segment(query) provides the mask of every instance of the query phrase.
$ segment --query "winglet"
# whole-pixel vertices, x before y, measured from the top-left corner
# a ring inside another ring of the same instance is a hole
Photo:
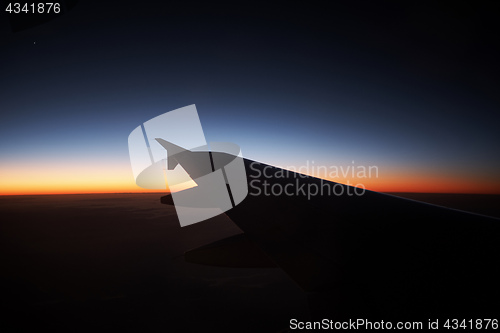
[[[173,170],[179,163],[177,160],[175,155],[179,154],[180,153],[188,151],[188,150],[184,148],[167,141],[160,138],[155,138],[155,140],[163,146],[167,151],[167,160],[168,164],[167,167],[169,170]]]

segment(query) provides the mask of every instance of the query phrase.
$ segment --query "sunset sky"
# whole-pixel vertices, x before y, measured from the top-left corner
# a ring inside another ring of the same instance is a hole
[[[386,192],[500,193],[500,98],[498,39],[491,28],[497,24],[496,11],[485,5],[469,4],[465,7],[427,7],[397,3],[385,9],[371,2],[339,5],[335,13],[314,5],[297,7],[284,3],[263,8],[234,9],[211,6],[193,8],[123,1],[118,8],[97,1],[81,1],[71,11],[56,19],[30,29],[12,32],[8,20],[0,20],[1,119],[0,144],[0,194],[90,193],[99,192],[145,192],[135,185],[128,155],[127,138],[131,131],[142,123],[162,113],[196,103],[207,141],[234,142],[240,146],[244,157],[277,166],[297,168],[313,161],[316,166],[378,166],[378,177],[358,179],[350,177],[326,178],[343,183],[362,183],[367,189]]]

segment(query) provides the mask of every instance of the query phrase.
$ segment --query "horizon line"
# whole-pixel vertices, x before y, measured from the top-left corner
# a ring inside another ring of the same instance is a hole
[[[167,195],[173,193],[169,191],[154,191],[146,192],[148,191],[141,192],[143,191],[134,192],[128,191],[126,192],[76,192],[54,193],[24,193],[20,194],[18,193],[6,194],[0,193],[0,197],[3,196],[34,196],[57,195],[84,195],[107,194],[162,194]],[[436,192],[402,191],[375,191],[369,190],[369,191],[381,193],[392,194],[398,193],[403,194],[451,194],[474,195],[500,195],[500,193],[468,192]]]

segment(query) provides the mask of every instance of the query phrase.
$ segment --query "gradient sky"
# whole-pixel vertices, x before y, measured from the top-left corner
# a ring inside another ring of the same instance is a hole
[[[498,28],[499,4],[433,5],[394,3],[351,2],[330,7],[312,3],[296,6],[286,2],[259,5],[255,2],[227,7],[208,3],[175,5],[143,1],[120,1],[120,6],[112,6],[101,1],[80,1],[72,10],[60,17],[36,27],[13,33],[8,20],[0,19],[1,39],[0,50],[0,110],[2,117],[0,136],[0,194],[119,192],[142,191],[134,183],[128,154],[127,139],[130,132],[140,124],[162,113],[195,103],[208,141],[227,141],[239,144],[245,157],[281,167],[306,165],[307,161],[324,166],[376,165],[380,177],[369,179],[334,178],[340,182],[362,183],[369,189],[378,191],[500,193],[500,84]]]

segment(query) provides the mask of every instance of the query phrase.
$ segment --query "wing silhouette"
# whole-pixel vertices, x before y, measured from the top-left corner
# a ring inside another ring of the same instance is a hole
[[[312,317],[317,319],[328,318],[346,319],[367,318],[389,319],[406,318],[427,320],[441,317],[456,318],[485,318],[499,313],[500,249],[500,234],[499,219],[446,208],[366,190],[363,196],[352,195],[354,188],[344,185],[298,174],[261,163],[244,159],[250,190],[246,199],[226,213],[245,234],[243,243],[254,243],[278,266],[282,269],[307,293]],[[201,252],[191,251],[186,253],[186,258],[193,257],[195,262],[220,265],[220,250],[207,251]],[[323,194],[313,196],[296,189],[309,187],[323,187]],[[264,189],[283,188],[289,183],[288,194],[265,195]],[[337,194],[344,190],[342,195],[327,195],[326,190],[336,185]],[[211,247],[223,249],[216,244]],[[291,196],[293,186],[295,191]]]

